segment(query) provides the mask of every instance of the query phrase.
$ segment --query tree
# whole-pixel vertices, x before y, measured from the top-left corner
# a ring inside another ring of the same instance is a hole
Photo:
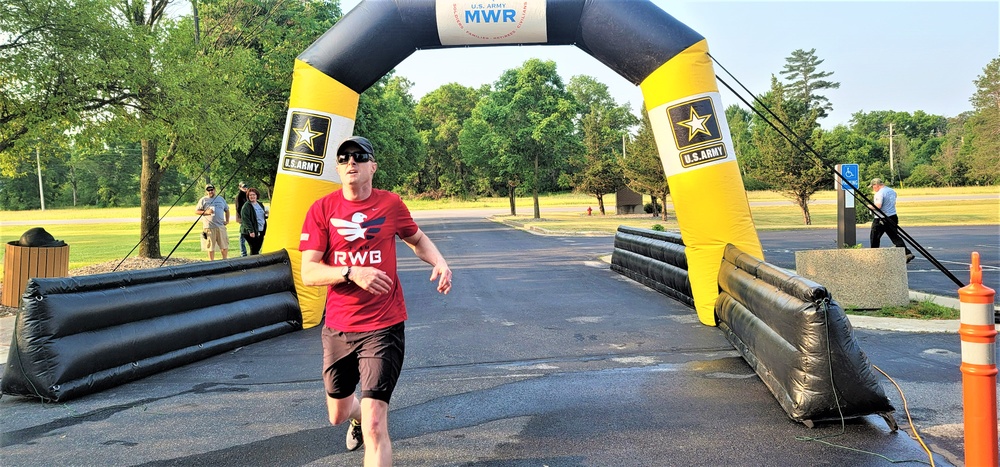
[[[907,178],[917,166],[930,162],[939,151],[947,128],[947,119],[920,111],[914,113],[889,111],[874,111],[870,112],[858,112],[852,115],[850,134],[840,142],[848,146],[840,152],[847,154],[851,162],[862,164],[862,170],[869,175],[896,181]],[[871,168],[884,163],[887,169],[876,174]]]
[[[339,4],[325,0],[278,1],[274,0],[199,0],[198,5],[202,34],[200,38],[203,47],[216,50],[245,49],[250,52],[243,71],[242,91],[253,98],[255,105],[254,112],[244,116],[251,131],[249,138],[257,147],[248,154],[232,152],[220,154],[219,167],[229,173],[239,173],[240,177],[268,194],[273,188],[277,168],[276,155],[280,153],[292,78],[291,72],[295,58],[323,33],[332,27],[342,14]]]
[[[425,151],[415,124],[415,103],[410,91],[412,83],[404,78],[396,77],[389,73],[361,94],[354,133],[368,137],[376,149],[376,158],[379,170],[375,173],[373,182],[375,186],[385,189],[395,190],[413,180],[423,162]]]
[[[463,156],[468,161],[487,169],[491,179],[503,179],[507,184],[512,216],[516,214],[515,193],[518,189],[531,190],[534,203],[534,218],[540,218],[538,194],[543,172],[550,173],[574,148],[572,117],[575,113],[575,104],[572,97],[565,90],[554,62],[530,59],[519,68],[505,71],[494,85],[493,90],[479,102],[460,134]]]
[[[248,56],[243,50],[199,46],[190,17],[175,20],[164,16],[171,0],[44,0],[40,2],[5,1],[1,37],[13,39],[2,46],[4,53],[16,65],[0,77],[4,91],[1,103],[4,122],[0,153],[21,146],[38,139],[34,129],[52,134],[53,125],[62,133],[81,131],[101,132],[103,140],[138,142],[141,147],[140,202],[140,257],[160,257],[158,220],[161,183],[170,166],[204,166],[221,152],[245,150],[248,146],[247,123],[232,116],[253,115],[254,105],[240,90]],[[95,141],[94,149],[103,141]]]
[[[752,112],[736,104],[732,104],[725,109],[725,114],[736,154],[742,173],[745,189],[764,189],[769,188],[766,183],[750,176],[748,168],[753,167],[759,164],[759,157],[757,149],[753,143],[751,129],[753,118]]]
[[[566,90],[576,99],[579,111],[576,117],[576,133],[582,137],[582,157],[570,157],[570,165],[576,172],[567,175],[568,183],[577,191],[594,195],[597,199],[601,215],[606,214],[603,195],[613,193],[626,185],[621,166],[617,159],[621,155],[618,149],[628,128],[637,123],[637,119],[632,113],[629,105],[618,105],[611,96],[606,85],[589,76],[580,75],[572,77]]]
[[[161,258],[159,240],[159,207],[161,182],[168,168],[174,164],[207,166],[219,153],[245,151],[249,146],[248,123],[238,116],[252,115],[255,108],[251,100],[241,92],[246,64],[251,57],[244,48],[212,49],[198,42],[193,33],[193,21],[190,17],[175,21],[163,16],[169,0],[150,0],[148,10],[141,0],[124,0],[115,5],[123,32],[131,37],[133,46],[120,59],[119,65],[129,71],[117,85],[134,91],[132,97],[122,105],[108,109],[114,117],[105,123],[108,130],[124,139],[140,142],[142,166],[140,178],[140,232],[139,257]],[[220,182],[233,182],[225,177]]]
[[[788,128],[776,123],[780,133],[757,116],[753,124],[753,139],[760,153],[760,165],[750,169],[753,176],[766,180],[780,192],[794,201],[802,211],[805,225],[812,225],[808,202],[816,191],[830,187],[832,182],[828,161],[823,158],[824,147],[819,145],[823,140],[817,122],[818,109],[809,109],[808,102],[796,99],[789,94],[785,86],[772,76],[772,87],[757,105],[768,107],[780,121],[785,122]],[[816,154],[808,151],[807,145],[816,149]],[[769,115],[764,109],[759,109],[762,114]]]
[[[471,169],[462,158],[459,136],[464,121],[470,117],[478,101],[489,88],[479,90],[454,83],[449,83],[425,95],[416,106],[416,125],[427,152],[426,158],[413,187],[414,191],[422,193],[438,193],[444,196],[453,196],[468,197],[474,192],[471,182]]]
[[[648,115],[644,112],[642,121],[637,136],[626,144],[626,155],[621,161],[628,187],[640,193],[650,193],[653,197],[655,206],[655,200],[659,198],[662,202],[663,209],[661,215],[663,222],[668,219],[666,209],[666,199],[669,192],[669,187],[663,166],[661,161]]]
[[[970,100],[973,105],[974,112],[966,124],[968,164],[969,170],[967,175],[970,182],[981,184],[1000,184],[1000,166],[997,162],[997,156],[1000,152],[1000,58],[994,58],[984,69],[983,74],[975,79],[976,91]]]
[[[6,0],[0,3],[0,74],[0,175],[14,177],[27,154],[32,154],[37,142],[51,134],[53,124],[61,125],[60,131],[82,123],[88,113],[113,105],[121,104],[131,97],[131,89],[119,86],[119,80],[127,72],[118,66],[117,56],[129,46],[130,37],[121,34],[111,15],[112,0]]]
[[[607,214],[602,196],[615,192],[626,185],[623,169],[617,158],[621,157],[615,153],[609,154],[605,153],[587,159],[587,163],[581,172],[578,172],[576,177],[578,181],[574,183],[574,191],[591,194],[597,199],[601,215]]]
[[[940,151],[933,157],[932,162],[937,171],[941,175],[943,184],[950,186],[961,186],[967,183],[966,175],[969,169],[966,155],[962,154],[968,121],[972,118],[972,112],[967,112],[949,120],[949,125]]]
[[[826,117],[828,113],[833,107],[828,98],[816,92],[826,89],[836,89],[840,88],[840,83],[823,79],[832,76],[833,72],[818,71],[818,67],[825,61],[816,57],[816,48],[807,51],[800,49],[795,49],[787,59],[784,68],[780,73],[788,82],[787,92],[790,98],[801,100],[807,103],[807,109],[818,110],[818,118]]]

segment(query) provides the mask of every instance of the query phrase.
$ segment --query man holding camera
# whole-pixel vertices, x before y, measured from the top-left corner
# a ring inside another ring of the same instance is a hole
[[[214,184],[209,184],[205,186],[206,196],[200,199],[196,208],[196,214],[202,217],[203,224],[202,243],[202,251],[208,251],[209,260],[214,260],[216,250],[221,251],[222,259],[227,259],[229,245],[227,232],[225,227],[229,222],[230,213],[227,202],[221,197],[216,195]]]

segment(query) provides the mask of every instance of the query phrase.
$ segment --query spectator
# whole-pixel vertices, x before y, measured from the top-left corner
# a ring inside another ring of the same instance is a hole
[[[244,181],[239,181],[239,190],[234,202],[235,206],[236,222],[242,226],[241,214],[243,206],[247,201],[247,188]],[[247,256],[246,239],[241,235],[239,240],[241,253],[241,256]]]
[[[250,247],[250,255],[259,255],[266,229],[266,219],[264,207],[258,202],[259,192],[254,188],[247,188],[245,191],[247,196],[247,200],[244,204],[240,217],[241,221],[240,226],[241,239],[245,240]]]
[[[215,260],[215,251],[221,251],[222,259],[227,259],[229,245],[227,232],[225,227],[229,222],[230,213],[227,202],[220,196],[216,196],[214,185],[208,184],[205,188],[206,195],[200,199],[196,208],[196,214],[202,217],[203,225],[202,242],[202,251],[208,251],[209,260]]]

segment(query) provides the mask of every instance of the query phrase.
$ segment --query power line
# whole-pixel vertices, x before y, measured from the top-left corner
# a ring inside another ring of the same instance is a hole
[[[756,106],[747,101],[745,97],[735,90],[721,77],[716,74],[716,79],[728,89],[783,138],[789,142],[799,152],[806,155],[811,155],[817,162],[825,167],[854,191],[856,199],[860,199],[867,208],[882,215],[882,219],[889,223],[894,224],[902,239],[919,252],[958,286],[962,288],[966,285],[952,273],[901,227],[891,219],[851,182],[832,166],[825,164],[820,156],[802,137],[798,135],[759,98],[751,92],[714,57],[709,54],[713,61],[743,89],[746,94],[753,96],[753,100]],[[779,129],[769,117],[765,115],[759,110],[758,106],[768,112],[786,131]]]

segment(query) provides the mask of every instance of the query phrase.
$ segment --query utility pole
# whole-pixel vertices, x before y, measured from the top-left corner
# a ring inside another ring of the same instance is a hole
[[[893,181],[895,178],[894,163],[893,136],[893,124],[891,121],[889,124],[889,145],[890,167],[890,181]]]
[[[199,16],[197,0],[191,0],[194,24],[194,33],[195,45],[198,46],[200,42],[200,20]]]
[[[41,210],[44,211],[45,209],[45,205],[42,179],[40,163],[40,150],[38,146],[36,146],[36,160],[39,190],[41,206]]]

